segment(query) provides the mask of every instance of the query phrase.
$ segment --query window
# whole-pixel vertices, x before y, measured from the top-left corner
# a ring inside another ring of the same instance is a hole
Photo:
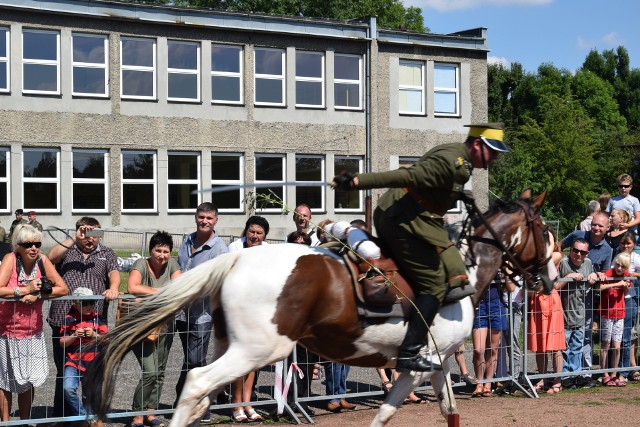
[[[334,59],[334,101],[336,109],[362,109],[362,57],[358,55],[335,54]]]
[[[125,99],[156,99],[156,41],[153,39],[131,38],[121,38],[121,96]]]
[[[108,37],[104,35],[95,35],[89,34],[73,33],[72,38],[72,95],[103,97],[107,97],[109,92],[108,87]]]
[[[436,63],[434,66],[434,113],[442,115],[459,115],[459,67],[454,64],[442,64]]]
[[[285,53],[283,50],[260,48],[255,48],[255,101],[255,105],[270,105],[285,106]]]
[[[59,150],[55,149],[31,148],[24,148],[23,153],[23,208],[27,210],[32,209],[47,212],[55,212],[59,211],[59,190],[60,186],[59,159]]]
[[[168,41],[168,100],[173,101],[179,101],[200,102],[200,44],[188,42]]]
[[[324,54],[319,52],[306,52],[296,51],[296,106],[309,107],[324,107]]]
[[[10,148],[6,147],[2,147],[0,150],[0,211],[8,212],[10,208],[9,188],[10,166]]]
[[[172,212],[194,212],[198,205],[200,198],[199,194],[192,194],[192,192],[198,190],[200,179],[200,154],[192,152],[168,152],[168,210]]]
[[[335,190],[335,206],[336,211],[362,211],[362,205],[361,192],[357,190],[349,191]],[[336,175],[343,172],[358,173],[362,171],[362,163],[363,161],[361,157],[348,157],[336,156],[334,160],[334,171]]]
[[[0,27],[0,92],[7,92],[11,89],[9,85],[10,79],[9,54],[9,29],[4,27]]]
[[[156,153],[151,151],[128,151],[122,150],[122,208],[123,212],[152,212],[156,211]]]
[[[281,203],[286,203],[284,188],[283,184],[285,180],[285,155],[280,155],[262,154],[255,157],[256,164],[255,171],[256,176],[255,181],[256,184],[266,184],[269,186],[256,188],[256,196],[261,195],[265,197],[256,200],[256,208],[266,211],[280,211],[284,208]]]
[[[60,94],[60,52],[59,42],[60,36],[58,32],[37,30],[24,30],[22,34],[23,62],[23,92],[37,94]]]
[[[399,64],[399,110],[400,114],[424,114],[425,110],[424,95],[424,63],[416,61],[407,61],[401,60]]]
[[[295,178],[297,183],[308,184],[304,186],[296,186],[296,204],[305,203],[313,210],[325,210],[325,197],[324,184],[325,180],[324,167],[325,164],[323,156],[301,156],[296,156],[296,163]],[[315,183],[319,186],[307,186]]]
[[[238,186],[243,184],[244,170],[244,155],[237,153],[211,153],[211,173],[212,175],[211,188],[234,185]],[[212,194],[212,200],[221,212],[243,212],[242,202],[244,198],[244,190],[241,188],[230,190]]]
[[[74,212],[81,211],[104,212],[108,211],[109,190],[108,173],[108,150],[88,150],[74,149],[72,152],[72,209]]]
[[[243,104],[243,99],[242,69],[243,61],[243,50],[241,46],[217,45],[213,44],[211,54],[211,73],[212,103],[222,103]]]

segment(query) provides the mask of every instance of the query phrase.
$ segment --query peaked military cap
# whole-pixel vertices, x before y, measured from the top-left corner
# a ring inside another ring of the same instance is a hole
[[[509,152],[510,150],[503,141],[504,137],[504,127],[503,123],[480,123],[476,124],[464,125],[469,128],[469,136],[472,137],[479,138],[488,146],[495,151],[504,152]]]

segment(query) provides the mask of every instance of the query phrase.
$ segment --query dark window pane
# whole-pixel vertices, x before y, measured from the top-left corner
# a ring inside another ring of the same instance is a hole
[[[106,90],[105,85],[105,69],[93,68],[74,67],[73,72],[73,90],[75,93],[98,94],[105,94]]]
[[[105,39],[102,37],[95,37],[74,35],[73,40],[73,62],[80,62],[98,64],[105,64],[105,54],[104,43]]]
[[[322,105],[323,101],[322,96],[322,83],[318,82],[296,81],[296,104],[313,105]]]
[[[255,193],[265,196],[257,198],[256,207],[259,209],[282,209],[282,206],[276,200],[283,200],[283,187],[269,187],[265,188],[257,188]]]
[[[212,76],[212,100],[219,101],[240,101],[240,80],[238,77],[216,76]]]
[[[322,187],[296,187],[296,203],[298,204],[302,203],[306,204],[313,209],[314,208],[322,208]]]
[[[149,71],[122,70],[122,95],[152,97],[153,95],[153,73]]]
[[[359,107],[360,103],[359,86],[356,84],[348,84],[336,83],[334,87],[334,97],[336,106],[349,107]]]
[[[73,185],[73,210],[80,210],[84,209],[89,210],[101,210],[106,209],[105,202],[105,193],[106,189],[104,184],[97,184],[77,183]]]
[[[193,180],[198,178],[198,157],[194,155],[170,155],[168,157],[168,178],[173,180],[176,179],[180,179],[184,180],[191,179]]]
[[[359,57],[344,56],[336,55],[334,59],[334,78],[338,79],[359,80]]]
[[[7,41],[8,33],[9,32],[4,29],[0,29],[0,57],[7,57],[7,47],[6,49]]]
[[[168,97],[171,98],[194,99],[198,99],[198,86],[197,75],[193,74],[179,74],[169,73],[168,78]]]
[[[240,190],[229,190],[231,191],[226,191],[212,194],[212,202],[220,209],[238,209],[240,206]],[[222,187],[219,185],[213,185],[212,188]]]
[[[39,178],[57,178],[57,169],[56,152],[48,151],[35,151],[29,150],[23,152],[24,169],[23,174],[24,177]],[[25,206],[32,206],[27,204],[25,202]]]
[[[155,197],[153,184],[123,184],[123,209],[154,209],[154,199]]]
[[[123,179],[154,179],[154,158],[153,154],[135,153],[129,153],[123,152],[122,156],[123,160]]]
[[[0,89],[5,89],[5,91],[8,87],[7,70],[7,63],[5,62],[0,62]]]
[[[94,153],[78,151],[73,151],[73,178],[80,178],[101,179],[105,179],[105,172],[104,155],[101,153]]]
[[[322,55],[298,52],[296,54],[296,77],[301,77],[322,78]]]
[[[23,34],[23,56],[25,59],[44,60],[57,60],[57,34],[53,33],[47,33],[24,31]]]
[[[168,42],[168,68],[195,70],[198,68],[198,45],[194,44],[176,43]]]
[[[212,180],[240,180],[240,165],[239,158],[235,156],[229,156],[211,155]]]
[[[279,104],[283,102],[282,96],[283,80],[265,79],[256,79],[256,89],[255,87],[256,95],[255,93],[256,102],[275,103]]]
[[[317,157],[296,157],[296,181],[320,181],[322,178],[322,159]]]
[[[335,193],[335,203],[334,207],[337,209],[360,209],[359,198],[359,191],[338,191],[338,189]]]
[[[144,40],[122,39],[122,65],[154,67],[153,54],[153,50],[154,42],[151,40]]]
[[[57,185],[54,183],[38,183],[24,182],[24,206],[35,209],[57,209]]]
[[[233,72],[237,73],[240,72],[240,62],[239,57],[240,47],[212,46],[211,58],[212,66],[212,71],[225,72]]]
[[[7,160],[8,152],[6,151],[0,151],[0,177],[2,178],[6,178],[7,176]]]
[[[23,64],[23,86],[25,90],[40,91],[46,91],[55,92],[58,90],[57,83],[57,65],[27,64]]]
[[[197,194],[191,194],[192,191],[197,190],[197,184],[170,184],[168,187],[168,204],[169,209],[196,209],[198,200]]]
[[[283,162],[281,157],[272,157],[256,156],[256,179],[262,181],[283,181]]]
[[[255,52],[255,58],[256,62],[255,69],[257,74],[283,75],[282,62],[283,53],[281,51],[256,49]]]
[[[0,209],[8,209],[7,195],[8,183],[4,182],[3,182],[1,183],[0,184]]]

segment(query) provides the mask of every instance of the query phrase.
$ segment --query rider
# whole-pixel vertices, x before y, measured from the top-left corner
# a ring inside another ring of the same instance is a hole
[[[334,177],[332,187],[341,190],[380,188],[390,188],[379,200],[374,216],[374,222],[377,233],[416,293],[415,309],[410,316],[407,333],[399,350],[396,369],[400,371],[429,371],[442,368],[437,358],[425,358],[418,353],[427,342],[427,332],[444,298],[447,287],[446,281],[453,271],[465,274],[464,263],[455,246],[451,246],[444,224],[443,215],[454,206],[463,191],[464,184],[469,180],[473,168],[487,168],[497,157],[499,153],[509,151],[503,140],[503,125],[499,123],[471,124],[466,143],[453,143],[440,145],[430,150],[411,167],[385,172],[359,174],[343,173]]]

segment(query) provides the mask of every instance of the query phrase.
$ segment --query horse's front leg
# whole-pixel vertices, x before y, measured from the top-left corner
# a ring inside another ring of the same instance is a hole
[[[455,399],[452,387],[450,371],[448,363],[444,363],[444,371],[438,371],[433,374],[430,379],[436,398],[439,403],[440,409],[442,414],[447,420],[450,415],[458,413]]]
[[[382,405],[381,405],[377,414],[370,426],[373,427],[380,427],[385,426],[402,405],[405,399],[409,394],[413,390],[428,379],[434,373],[430,372],[403,372],[396,380],[389,394]]]

